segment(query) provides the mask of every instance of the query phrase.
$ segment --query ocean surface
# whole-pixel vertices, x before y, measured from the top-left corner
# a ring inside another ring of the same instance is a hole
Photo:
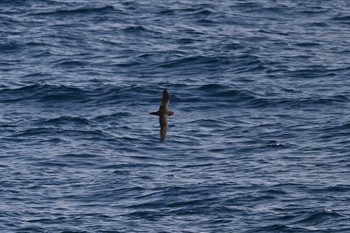
[[[121,232],[182,233],[231,232],[253,233],[274,232],[318,232],[347,233],[350,229],[350,1],[258,0],[191,1],[187,0],[94,1],[90,0],[1,0],[0,8],[0,232]],[[169,117],[169,130],[164,143],[160,143],[158,118],[148,113],[158,110],[164,88],[169,92],[171,100],[169,108],[176,115]]]

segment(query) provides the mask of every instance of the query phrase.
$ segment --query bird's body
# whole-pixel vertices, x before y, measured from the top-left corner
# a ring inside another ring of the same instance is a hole
[[[165,138],[167,132],[168,126],[167,120],[168,116],[170,116],[174,115],[174,112],[168,111],[168,107],[170,100],[169,94],[168,93],[166,89],[164,89],[163,93],[163,97],[161,102],[159,110],[156,112],[152,112],[149,114],[159,116],[160,130],[160,141],[163,142]]]

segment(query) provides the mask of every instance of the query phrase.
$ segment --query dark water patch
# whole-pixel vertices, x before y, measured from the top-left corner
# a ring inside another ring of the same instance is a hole
[[[202,20],[198,20],[197,22],[199,25],[208,27],[213,26],[217,26],[217,22],[213,20],[205,19],[200,19]]]
[[[145,163],[141,162],[131,162],[133,163],[127,162],[121,162],[117,164],[107,165],[101,164],[101,169],[110,169],[112,170],[116,173],[118,173],[122,171],[128,173],[130,173],[133,169],[137,169],[141,166],[156,167],[159,165]]]
[[[264,227],[259,228],[253,231],[247,231],[250,232],[329,232],[333,230],[327,226],[327,222],[338,219],[342,219],[342,216],[335,212],[328,209],[322,209],[324,210],[314,212],[314,213],[306,215],[305,217],[300,220],[294,221],[295,218],[300,218],[300,214],[295,214],[288,216],[282,216],[281,219],[283,221],[287,224],[276,224]],[[337,228],[332,229],[340,229],[339,230],[343,227]]]
[[[72,68],[85,67],[89,65],[89,63],[81,61],[66,59],[64,59],[60,61],[55,61],[55,66],[58,66],[66,68]]]
[[[58,154],[53,157],[48,158],[42,157],[45,159],[40,159],[40,161],[33,161],[34,166],[39,166],[43,168],[49,168],[53,169],[52,172],[54,174],[58,172],[56,169],[85,169],[97,167],[100,162],[104,162],[105,160],[101,155],[89,153],[79,152],[75,153],[66,153]],[[66,181],[61,181],[64,182]]]
[[[216,126],[220,126],[225,122],[221,120],[211,119],[202,119],[200,120],[196,120],[192,122],[192,124],[196,124],[196,125],[210,128]]]
[[[59,167],[59,168],[68,166],[66,162],[52,161],[39,161],[41,162],[36,162],[36,166],[37,165],[41,167],[51,168],[55,168]]]
[[[17,50],[20,46],[19,44],[13,41],[11,42],[12,41],[5,42],[7,41],[2,41],[4,42],[0,42],[0,47],[1,51],[6,52],[4,53],[8,52],[12,52]]]
[[[97,129],[95,130],[85,129],[87,130],[80,130],[76,129],[76,130],[71,129],[73,130],[67,129],[69,130],[62,130],[62,134],[73,136],[76,136],[81,139],[86,140],[106,141],[114,141],[115,137],[109,133],[102,130]]]
[[[313,17],[324,16],[322,15],[326,14],[332,10],[321,7],[313,7],[311,8],[312,7],[305,9],[299,11],[298,13],[303,14],[307,17]]]
[[[95,154],[88,154],[84,153],[76,154],[68,153],[70,154],[65,154],[59,155],[60,157],[73,158],[83,158],[81,159],[88,158],[95,158],[99,156]]]
[[[276,197],[280,197],[281,195],[285,195],[289,194],[287,193],[282,189],[268,189],[263,192],[266,194],[271,195]]]
[[[342,193],[346,194],[349,190],[350,188],[345,184],[337,184],[333,185],[324,187],[320,187],[310,188],[310,193],[318,193],[323,194],[321,193],[335,192],[340,194]]]
[[[207,163],[207,162],[205,163],[197,164],[193,164],[185,165],[184,168],[192,168],[197,167],[195,168],[202,167],[207,167],[209,168],[213,166],[215,164],[211,163]]]
[[[296,228],[290,227],[286,225],[282,224],[274,224],[272,225],[271,225],[259,228],[260,229],[255,229],[251,231],[247,231],[247,233],[260,232],[258,233],[267,232],[265,233],[271,232],[275,233],[286,232],[295,232],[295,233],[299,232],[303,232],[307,229],[301,228]]]
[[[316,47],[320,46],[320,44],[316,42],[305,42],[301,43],[296,43],[296,46],[305,47]]]
[[[91,121],[90,121],[87,119],[80,117],[64,116],[60,116],[62,117],[52,118],[54,119],[49,119],[43,122],[42,120],[37,124],[51,125],[56,126],[68,124],[71,124],[83,126],[91,125]]]
[[[291,72],[292,76],[296,78],[303,78],[301,79],[310,78],[319,78],[324,77],[324,74],[329,72],[324,67],[316,66],[312,66],[310,67],[305,68],[301,69],[298,69],[294,71]]]
[[[230,50],[228,51],[240,50],[245,49],[245,47],[243,43],[235,42],[226,42],[228,43],[224,45],[223,48],[225,50]]]
[[[41,11],[33,13],[28,14],[30,15],[39,16],[46,16],[63,17],[82,16],[84,16],[92,14],[106,14],[111,13],[115,11],[114,7],[112,6],[95,7],[91,5],[90,7],[86,6],[87,7],[81,7],[70,9],[56,9],[53,11]]]
[[[346,192],[350,191],[350,186],[348,185],[332,185],[334,186],[327,187],[325,191],[338,192]]]
[[[199,90],[204,92],[203,99],[204,97],[206,102],[218,102],[219,106],[221,101],[222,104],[227,103],[231,103],[231,104],[236,102],[243,103],[247,101],[253,101],[257,99],[256,95],[253,93],[248,91],[236,89],[232,89],[232,87],[224,86],[226,85],[216,84],[207,84],[200,87],[199,86]]]
[[[341,217],[341,215],[329,209],[321,209],[323,210],[316,211],[312,213],[306,215],[300,219],[295,222],[294,223],[294,224],[309,225],[314,225],[312,226],[318,225],[326,221],[329,221],[336,218]]]
[[[328,26],[330,25],[325,22],[310,22],[312,23],[307,23],[306,26],[311,27],[321,28],[325,28],[330,27]]]
[[[219,97],[223,97],[228,99],[234,97],[236,97],[238,101],[248,101],[253,99],[255,95],[254,93],[248,91],[230,90],[226,90],[228,91],[224,91],[217,93],[218,98]]]
[[[17,134],[12,135],[12,137],[18,139],[16,140],[20,140],[22,137],[22,140],[26,140],[24,139],[30,137],[45,136],[46,134],[46,136],[50,135],[54,132],[56,132],[58,131],[51,127],[35,127],[22,131],[15,133]]]
[[[206,17],[210,15],[215,14],[215,11],[209,9],[205,9],[201,8],[203,9],[194,10],[192,13],[193,15],[198,16],[204,16]]]
[[[330,129],[339,130],[346,130],[350,129],[350,123],[346,122],[343,123],[338,126],[330,128]]]
[[[123,29],[124,32],[131,33],[138,33],[145,32],[149,31],[144,27],[139,25],[135,26],[130,26]]]
[[[13,124],[3,123],[5,124],[0,124],[0,127],[3,128],[11,128],[9,129],[14,128],[18,127],[18,125],[17,124]]]
[[[220,84],[207,84],[205,85],[204,85],[200,87],[199,86],[199,90],[202,90],[210,92],[212,91],[221,90],[228,87],[225,86]]]
[[[266,107],[279,106],[289,108],[297,108],[310,106],[314,107],[318,105],[321,106],[326,106],[330,104],[345,103],[349,102],[348,101],[348,97],[342,95],[339,95],[335,96],[331,96],[327,97],[323,96],[313,96],[302,98],[303,97],[288,98],[282,97],[278,98],[274,97],[273,98],[259,97],[258,96],[254,98],[248,99],[249,100],[249,104],[253,107]]]
[[[101,115],[97,116],[92,120],[99,122],[113,121],[116,120],[123,118],[129,117],[133,116],[128,112],[115,112],[117,113],[113,113],[106,115]]]
[[[63,145],[68,143],[70,142],[66,139],[62,138],[60,138],[58,134],[57,137],[50,137],[42,139],[37,142],[42,143],[49,143],[51,145]]]
[[[79,100],[83,100],[86,95],[85,91],[77,87],[72,87],[64,85],[60,85],[58,86],[54,85],[42,84],[35,84],[17,88],[6,88],[0,90],[0,94],[2,101],[6,102],[21,101],[30,101],[55,102],[68,101]]]
[[[243,55],[239,57],[236,62],[242,64],[238,67],[234,66],[234,72],[238,74],[247,72],[248,70],[252,72],[256,72],[260,71],[261,72],[265,70],[266,70],[266,68],[264,64],[258,57],[250,55]],[[235,62],[231,62],[230,64],[232,65],[235,64]]]
[[[333,21],[339,22],[343,24],[350,24],[350,15],[346,15],[340,14],[332,18]]]
[[[159,67],[164,68],[175,68],[180,67],[183,69],[187,69],[189,68],[203,70],[210,70],[212,71],[220,69],[220,65],[218,64],[224,64],[224,63],[228,64],[227,59],[225,58],[216,57],[216,58],[212,57],[200,56],[190,56],[192,57],[188,57],[176,59],[169,61],[164,62],[159,65]]]
[[[38,227],[33,226],[29,227],[20,227],[18,231],[19,233],[34,232],[42,233],[46,232],[45,228],[43,227]]]
[[[40,72],[34,72],[32,73],[25,74],[22,76],[20,77],[24,79],[39,78],[44,78],[50,75],[48,73]]]
[[[149,221],[153,221],[155,222],[159,220],[159,219],[167,215],[163,214],[159,211],[135,211],[133,212],[132,212],[127,215],[129,218],[138,219],[143,219]]]
[[[334,124],[329,125],[324,127],[323,132],[324,134],[320,136],[324,139],[328,139],[332,138],[336,136],[346,136],[350,135],[350,123],[344,122],[344,123],[334,126]]]
[[[41,143],[52,143],[57,145],[57,143],[61,144],[67,143],[74,140],[87,141],[94,141],[115,142],[116,138],[112,135],[103,131],[99,130],[94,130],[92,131],[87,128],[83,129],[79,129],[79,126],[70,127],[45,126],[40,127],[32,127],[28,129],[20,131],[17,131],[6,137],[7,140],[31,144],[36,140]],[[44,138],[46,139],[39,139]]]
[[[250,2],[243,2],[245,3],[240,2],[240,3],[235,4],[231,7],[240,8],[245,11],[251,12],[256,10],[257,9],[262,9],[263,7],[264,6],[260,3]]]

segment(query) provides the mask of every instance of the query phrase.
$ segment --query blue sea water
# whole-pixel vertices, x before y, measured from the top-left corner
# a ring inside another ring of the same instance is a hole
[[[282,0],[189,1],[185,0],[111,1],[2,0],[0,7],[0,232],[242,232],[246,233],[265,232],[350,232],[350,2],[346,0],[320,1]],[[148,113],[158,109],[164,87],[169,90],[171,101],[169,107],[176,115],[169,118],[169,130],[164,143],[159,142],[159,120]]]

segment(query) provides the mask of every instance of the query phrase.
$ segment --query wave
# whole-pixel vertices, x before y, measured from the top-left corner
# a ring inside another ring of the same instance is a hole
[[[79,125],[81,126],[92,125],[92,122],[85,118],[81,117],[63,116],[59,117],[58,117],[46,120],[41,120],[37,123],[40,124],[51,125],[55,125],[70,124]]]
[[[38,84],[28,85],[23,87],[13,88],[6,88],[0,89],[0,101],[4,102],[27,101],[41,101],[45,102],[56,101],[60,102],[61,101],[76,101],[83,100],[87,96],[87,92],[80,88],[66,85],[60,85]]]
[[[333,20],[340,23],[345,24],[350,24],[350,15],[346,15],[340,14],[336,16],[331,19]]]
[[[307,214],[299,219],[299,220],[293,222],[293,224],[301,225],[312,226],[318,225],[325,222],[326,221],[332,221],[332,219],[342,217],[342,215],[330,209],[325,208],[325,209],[315,211],[311,213]]]
[[[70,17],[76,15],[92,14],[94,13],[103,14],[110,13],[115,11],[115,8],[112,6],[100,6],[102,7],[94,6],[82,6],[84,7],[80,7],[71,9],[58,9],[51,11],[42,11],[31,13],[29,13],[29,15],[40,16],[55,16],[55,17],[59,16]]]
[[[343,216],[336,212],[329,209],[321,209],[323,210],[318,210],[311,213],[305,215],[301,217],[297,215],[287,216],[283,217],[285,223],[279,223],[257,228],[253,230],[246,231],[247,233],[258,232],[296,232],[294,233],[301,232],[323,232],[326,227],[327,229],[327,222],[331,223],[335,219],[343,218]],[[298,220],[294,220],[295,218],[299,218]],[[338,227],[337,230],[341,230]]]

